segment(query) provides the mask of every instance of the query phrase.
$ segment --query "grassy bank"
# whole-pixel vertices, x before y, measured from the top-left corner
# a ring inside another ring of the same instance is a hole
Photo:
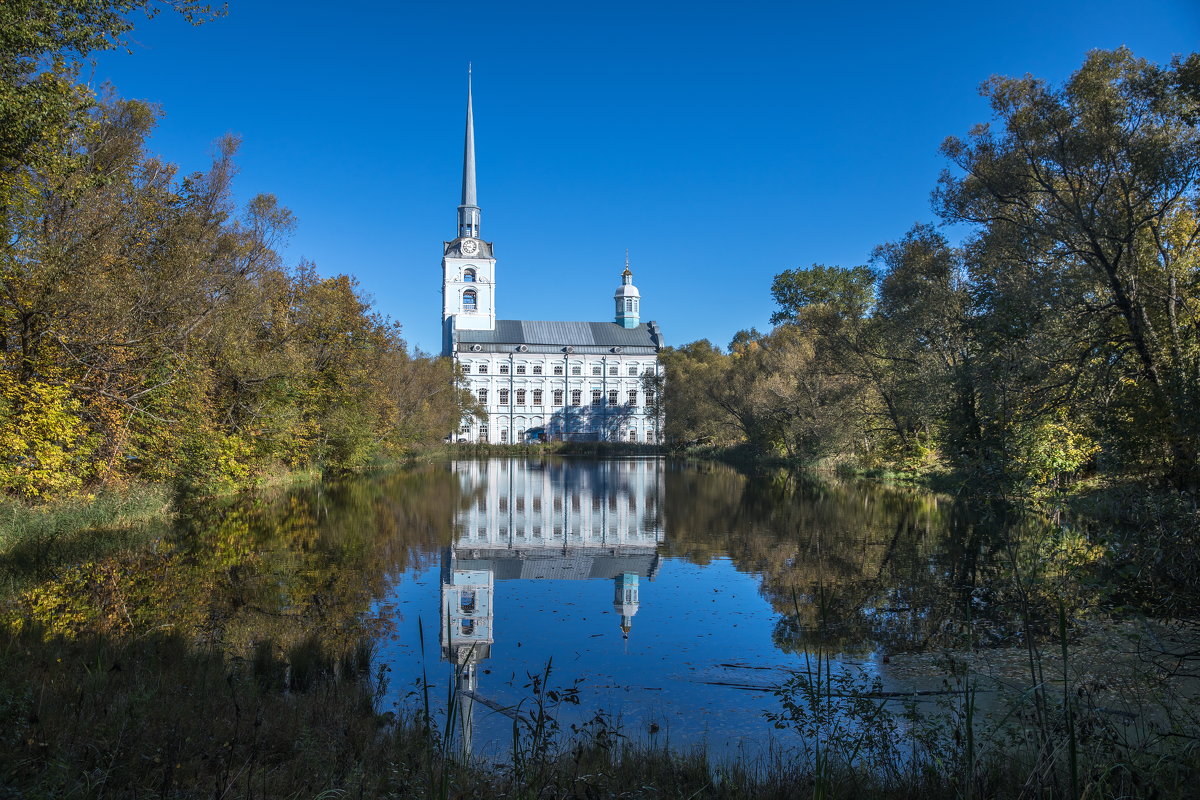
[[[0,598],[28,582],[43,578],[61,566],[75,563],[126,548],[139,546],[168,530],[173,516],[171,492],[164,485],[138,485],[116,490],[110,490],[36,507],[14,502],[0,504]]]
[[[322,473],[315,469],[287,471],[280,469],[259,474],[247,485],[218,497],[182,496],[168,484],[138,484],[98,489],[93,492],[37,505],[12,500],[0,501],[0,598],[30,581],[42,579],[64,566],[102,557],[120,550],[140,547],[170,532],[180,503],[208,502],[250,491],[308,485],[322,479]]]

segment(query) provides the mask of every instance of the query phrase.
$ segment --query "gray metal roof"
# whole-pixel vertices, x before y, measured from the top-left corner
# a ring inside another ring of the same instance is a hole
[[[661,562],[654,548],[619,547],[609,549],[581,548],[533,551],[520,551],[507,549],[459,550],[456,558],[455,569],[491,570],[496,580],[536,579],[553,579],[562,580],[611,579],[628,571],[653,580]]]
[[[493,331],[470,330],[458,330],[458,339],[461,343],[548,345],[566,346],[635,347],[656,347],[657,343],[652,336],[648,323],[643,323],[633,328],[627,329],[613,322],[530,321],[514,320],[497,320]]]

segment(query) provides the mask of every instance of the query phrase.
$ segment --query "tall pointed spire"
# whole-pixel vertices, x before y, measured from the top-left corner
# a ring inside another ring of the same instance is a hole
[[[469,63],[468,72],[468,95],[465,132],[464,151],[463,183],[461,204],[465,206],[476,206],[475,153],[474,140],[471,67]]]
[[[458,208],[458,234],[460,238],[479,238],[480,210],[477,205],[472,90],[472,71],[469,63],[468,72],[468,93],[464,145],[463,179],[461,204]]]

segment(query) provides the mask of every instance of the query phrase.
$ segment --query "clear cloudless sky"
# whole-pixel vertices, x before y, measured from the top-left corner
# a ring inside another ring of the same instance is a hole
[[[170,13],[136,23],[132,53],[102,53],[90,74],[94,83],[111,82],[119,94],[160,104],[164,114],[150,148],[189,172],[206,168],[214,139],[230,131],[242,137],[236,198],[271,192],[296,213],[299,225],[284,250],[289,264],[309,258],[322,274],[354,274],[379,311],[401,322],[410,343],[430,352],[440,347],[441,242],[454,237],[460,187],[467,62],[473,62],[479,199],[483,238],[495,242],[499,318],[609,320],[626,248],[643,298],[643,319],[658,320],[670,345],[705,338],[724,346],[739,328],[769,328],[771,277],[785,269],[814,264],[865,264],[875,244],[900,238],[916,221],[935,221],[928,198],[944,166],[938,144],[990,118],[977,86],[992,74],[1037,76],[1056,83],[1070,76],[1090,49],[1124,46],[1160,64],[1200,43],[1200,4],[1193,0],[1015,0],[1011,2],[604,2],[339,2],[229,0],[228,16],[196,28]]]

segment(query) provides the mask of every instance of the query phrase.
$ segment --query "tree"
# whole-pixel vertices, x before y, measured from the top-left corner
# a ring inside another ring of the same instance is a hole
[[[893,433],[904,450],[932,449],[944,444],[948,434],[961,451],[974,434],[975,398],[972,369],[974,346],[969,321],[970,299],[959,253],[931,225],[916,225],[899,241],[877,246],[871,259],[879,274],[879,294],[872,322],[882,368],[877,371],[880,383],[878,389]]]
[[[980,286],[981,311],[1002,323],[1009,314],[1042,330],[1039,317],[1069,321],[1061,332],[1075,328],[1079,334],[1057,341],[1071,356],[1051,378],[1073,397],[1082,384],[1110,395],[1097,401],[1124,409],[1108,416],[1111,423],[1125,416],[1125,426],[1165,458],[1168,478],[1181,489],[1200,486],[1200,272],[1198,268],[1200,181],[1200,56],[1193,55],[1161,68],[1121,50],[1092,52],[1063,88],[1055,88],[1033,78],[993,78],[982,87],[999,125],[979,125],[966,139],[948,138],[941,149],[960,171],[943,175],[934,201],[945,220],[978,225],[974,249],[985,255],[975,260],[972,278]],[[1020,294],[1009,279],[1020,273],[1031,290]]]
[[[196,25],[223,13],[202,0],[11,0],[0,5],[0,167],[5,173],[28,161],[32,150],[71,124],[88,103],[88,94],[72,82],[78,62],[92,52],[125,46],[125,36],[135,27],[131,17],[138,11],[152,17],[162,8],[174,10]]]

